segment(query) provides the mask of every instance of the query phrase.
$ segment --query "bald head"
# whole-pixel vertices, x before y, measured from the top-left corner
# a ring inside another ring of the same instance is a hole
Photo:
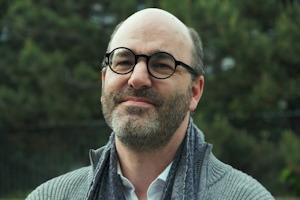
[[[121,32],[130,30],[134,30],[141,29],[145,31],[144,34],[147,31],[155,29],[156,30],[164,31],[168,31],[173,34],[181,34],[187,41],[191,43],[191,41],[187,27],[177,18],[175,16],[168,12],[160,9],[154,8],[148,8],[135,13],[126,19],[117,32]],[[158,34],[156,37],[159,36]]]
[[[177,26],[178,29],[182,29],[182,30],[186,29],[186,26],[176,17],[170,13],[164,10],[156,8],[148,8],[137,12],[130,16],[125,20],[126,24],[127,22],[129,23],[133,22],[134,23],[142,22],[144,24],[150,22],[155,22],[158,24],[157,25],[165,23],[167,24],[171,24],[175,26]]]
[[[196,32],[191,32],[191,28],[189,28],[173,15],[166,11],[155,8],[148,8],[137,12],[130,16],[115,29],[108,47],[108,51],[118,47],[126,47],[131,49],[137,53],[150,54],[159,51],[164,51],[172,54],[175,58],[193,66],[198,62],[199,56],[197,58],[197,49],[195,46],[195,39],[199,39],[199,43],[202,57],[202,45],[199,37]],[[196,38],[194,37],[192,33],[196,33]],[[203,71],[195,69],[199,72]]]

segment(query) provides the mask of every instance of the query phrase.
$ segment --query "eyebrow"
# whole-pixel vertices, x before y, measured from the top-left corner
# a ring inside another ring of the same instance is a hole
[[[161,52],[165,52],[170,54],[173,55],[173,54],[165,50],[160,49],[156,49],[146,52],[148,53],[143,53],[139,52],[134,49],[132,49],[128,47],[125,48],[127,48],[134,52],[134,54],[138,54],[151,55],[155,53]]]
[[[127,56],[131,54],[131,52],[124,50],[120,51],[118,51],[116,55],[119,56]]]

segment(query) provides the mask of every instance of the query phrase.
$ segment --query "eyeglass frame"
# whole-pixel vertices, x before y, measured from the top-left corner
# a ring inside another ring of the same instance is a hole
[[[146,64],[148,73],[153,77],[157,79],[166,79],[172,76],[176,71],[178,65],[183,67],[184,68],[194,76],[198,76],[198,75],[197,71],[187,64],[186,64],[183,62],[175,59],[175,57],[171,54],[167,52],[162,51],[158,51],[150,55],[142,54],[137,54],[132,50],[126,47],[119,47],[115,48],[109,52],[105,53],[104,58],[104,62],[106,66],[110,66],[109,67],[113,72],[117,74],[124,75],[131,73],[134,69],[137,63],[139,58],[142,57],[146,58]],[[159,53],[163,53],[168,55],[173,59],[175,64],[173,72],[169,75],[165,77],[162,78],[154,76],[149,69],[149,67],[148,63],[152,56],[157,54]],[[118,72],[113,69],[112,68],[109,61],[110,61],[110,56],[116,49],[124,49],[128,50],[133,54],[135,58],[135,62],[131,69],[127,72],[123,73]]]

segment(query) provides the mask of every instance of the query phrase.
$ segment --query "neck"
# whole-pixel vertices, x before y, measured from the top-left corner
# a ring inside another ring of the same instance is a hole
[[[122,172],[125,177],[130,180],[135,187],[136,193],[138,197],[143,197],[147,194],[147,190],[152,181],[154,181],[158,176],[172,161],[175,155],[177,150],[182,142],[185,136],[188,124],[189,118],[189,114],[187,114],[179,127],[174,134],[170,141],[163,147],[158,150],[153,151],[149,152],[137,152],[132,150],[127,147],[116,137],[116,148],[119,156],[119,160]]]

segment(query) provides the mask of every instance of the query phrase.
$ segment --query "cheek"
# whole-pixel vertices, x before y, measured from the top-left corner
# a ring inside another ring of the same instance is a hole
[[[178,93],[183,94],[187,94],[185,93],[191,92],[191,80],[190,80],[188,76],[188,78],[182,77],[182,78],[178,80],[174,83],[173,82],[172,89]]]
[[[155,87],[161,95],[165,97],[166,98],[170,98],[168,97],[173,96],[179,94],[186,94],[188,91],[189,85],[188,87],[189,82],[186,82],[186,83],[179,79],[171,79],[173,77],[169,77],[171,78],[169,79],[157,80],[153,87]]]
[[[103,76],[102,83],[102,90],[104,90],[106,92],[114,91],[118,90],[126,85],[127,85],[128,77],[127,75],[121,75],[115,74],[111,72],[108,71],[104,77]]]

